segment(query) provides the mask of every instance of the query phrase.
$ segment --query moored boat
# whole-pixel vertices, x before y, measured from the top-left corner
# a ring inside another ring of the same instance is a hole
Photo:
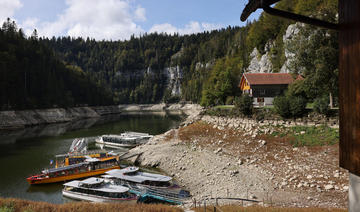
[[[152,186],[160,188],[178,188],[177,184],[172,183],[172,178],[168,176],[157,174],[147,172],[143,172],[139,171],[139,168],[134,166],[130,166],[122,169],[112,170],[106,172],[106,174],[116,179],[116,181],[120,184],[140,184],[146,186]]]
[[[69,198],[79,200],[95,202],[120,202],[135,203],[137,200],[137,196],[129,192],[129,188],[119,185],[115,185],[105,181],[104,179],[92,177],[81,181],[75,180],[64,184],[65,187],[62,191],[63,196]]]
[[[155,200],[168,203],[175,204],[182,204],[186,198],[190,197],[190,193],[187,191],[182,189],[177,185],[173,181],[171,177],[163,175],[146,172],[141,172],[138,167],[128,167],[123,169],[111,170],[105,173],[108,174],[104,178],[113,180],[114,184],[122,185],[130,188],[130,192],[139,195],[139,202],[145,202]]]
[[[130,132],[126,132],[119,135],[103,135],[96,139],[96,143],[100,144],[101,145],[112,147],[132,147],[143,144],[151,138],[154,136],[147,134],[149,133]]]
[[[40,184],[60,182],[89,177],[103,174],[107,171],[114,169],[120,169],[118,162],[118,156],[111,156],[113,157],[108,157],[101,160],[96,158],[88,158],[83,162],[61,167],[43,170],[41,174],[31,176],[26,179],[29,184]]]

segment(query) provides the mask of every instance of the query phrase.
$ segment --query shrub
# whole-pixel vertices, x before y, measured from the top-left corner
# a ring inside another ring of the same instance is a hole
[[[273,104],[276,111],[281,117],[285,118],[289,118],[291,115],[290,109],[290,105],[287,97],[285,96],[277,96],[279,97],[275,97]]]
[[[251,115],[253,112],[253,99],[247,94],[245,94],[240,97],[241,98],[236,98],[235,101],[235,107],[244,115]]]
[[[307,103],[306,99],[300,96],[287,96],[287,97],[289,104],[289,109],[292,116],[293,117],[300,117],[305,113],[306,109],[306,103]]]
[[[234,97],[232,96],[228,96],[226,99],[225,104],[228,105],[232,105],[234,102]]]
[[[327,96],[321,96],[323,97],[316,98],[314,102],[314,110],[318,113],[325,115],[328,115],[330,111],[329,102],[329,97]]]

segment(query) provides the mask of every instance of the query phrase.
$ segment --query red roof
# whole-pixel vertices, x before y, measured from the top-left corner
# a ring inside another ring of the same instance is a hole
[[[244,76],[247,81],[250,85],[268,85],[291,84],[294,80],[294,79],[291,74],[285,73],[246,73],[242,75]]]

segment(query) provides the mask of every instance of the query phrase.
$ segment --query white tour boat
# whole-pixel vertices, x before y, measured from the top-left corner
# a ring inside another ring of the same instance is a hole
[[[63,196],[69,198],[79,200],[94,202],[122,202],[135,203],[138,198],[136,195],[129,192],[129,188],[119,185],[115,185],[105,181],[104,179],[92,177],[81,181],[76,180],[63,184],[65,186],[62,192]]]
[[[126,132],[119,135],[103,135],[96,139],[96,143],[102,145],[110,147],[116,147],[114,148],[121,147],[132,147],[143,144],[153,137],[153,136],[147,133],[131,132]]]

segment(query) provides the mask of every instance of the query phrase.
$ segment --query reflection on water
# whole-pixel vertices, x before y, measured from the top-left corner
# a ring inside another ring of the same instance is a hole
[[[32,127],[14,131],[0,131],[0,164],[2,164],[0,178],[0,196],[5,197],[11,197],[56,203],[62,203],[64,200],[61,194],[62,184],[36,185],[29,186],[25,179],[33,174],[39,173],[43,168],[50,168],[50,160],[54,159],[54,155],[66,153],[68,150],[74,138],[81,137],[91,138],[104,134],[119,134],[125,131],[133,131],[146,132],[154,135],[162,133],[172,128],[176,128],[183,119],[184,115],[177,115],[166,113],[155,114],[149,113],[140,114],[131,114],[113,115],[92,119],[86,119],[72,122]]]

